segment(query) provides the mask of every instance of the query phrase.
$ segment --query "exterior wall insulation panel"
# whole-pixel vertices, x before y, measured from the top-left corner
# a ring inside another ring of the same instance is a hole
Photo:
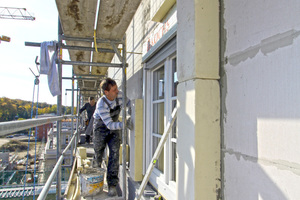
[[[300,1],[292,0],[284,2],[277,0],[258,1],[236,0],[234,1],[224,1],[224,28],[226,35],[224,75],[221,79],[227,79],[223,83],[224,92],[222,97],[223,101],[223,153],[224,157],[223,170],[224,199],[232,200],[275,199],[300,199],[300,192],[296,188],[300,180],[300,172],[299,145],[300,141],[299,128],[300,114],[299,110],[300,94],[299,66],[300,60],[299,54],[300,48],[300,25],[298,21],[293,19],[299,19]]]

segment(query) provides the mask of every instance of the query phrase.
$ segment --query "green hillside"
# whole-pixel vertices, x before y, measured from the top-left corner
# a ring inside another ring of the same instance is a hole
[[[18,99],[10,99],[5,97],[1,97],[3,98],[0,98],[0,122],[25,119],[30,119],[31,115],[32,102]],[[53,105],[45,103],[38,103],[38,115],[40,115],[50,113],[57,113],[57,105]],[[71,107],[63,107],[63,113],[67,114],[71,114]],[[34,102],[33,111],[33,118],[35,118],[36,114],[36,108],[37,104],[35,103]],[[74,112],[76,113],[76,108],[74,108]]]

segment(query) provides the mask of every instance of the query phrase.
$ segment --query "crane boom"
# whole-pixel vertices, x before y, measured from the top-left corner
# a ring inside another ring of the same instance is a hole
[[[10,42],[10,37],[8,37],[3,35],[1,36],[0,37],[0,42],[3,41]]]
[[[30,20],[34,21],[36,19],[25,9],[27,8],[23,8],[5,7],[0,7],[0,19],[9,19],[26,20]]]

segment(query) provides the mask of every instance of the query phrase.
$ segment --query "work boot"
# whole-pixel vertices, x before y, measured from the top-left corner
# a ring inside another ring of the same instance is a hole
[[[90,143],[90,135],[86,135],[86,141],[89,145]]]
[[[110,197],[115,196],[117,195],[117,193],[116,186],[109,186],[108,192],[108,196],[112,196]]]

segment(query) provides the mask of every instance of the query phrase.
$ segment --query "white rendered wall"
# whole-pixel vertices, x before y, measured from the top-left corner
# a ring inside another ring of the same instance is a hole
[[[128,66],[126,70],[127,88],[127,97],[132,100],[137,99],[141,99],[143,90],[143,80],[142,49],[142,45],[144,42],[144,37],[145,21],[148,20],[144,18],[145,10],[150,3],[150,0],[143,0],[137,10],[132,20],[127,29],[126,34],[126,48],[127,52],[126,54],[127,62]],[[120,90],[122,89],[121,85],[122,85],[122,68],[108,68],[108,76],[116,80]],[[116,55],[113,59],[113,62],[120,62]]]
[[[225,56],[224,74],[222,78],[222,96],[223,150],[222,155],[223,159],[223,191],[225,200],[269,200],[300,199],[299,185],[300,181],[300,84],[300,21],[300,0],[283,1],[279,0],[229,0],[223,2],[224,9],[223,24],[224,22]]]

